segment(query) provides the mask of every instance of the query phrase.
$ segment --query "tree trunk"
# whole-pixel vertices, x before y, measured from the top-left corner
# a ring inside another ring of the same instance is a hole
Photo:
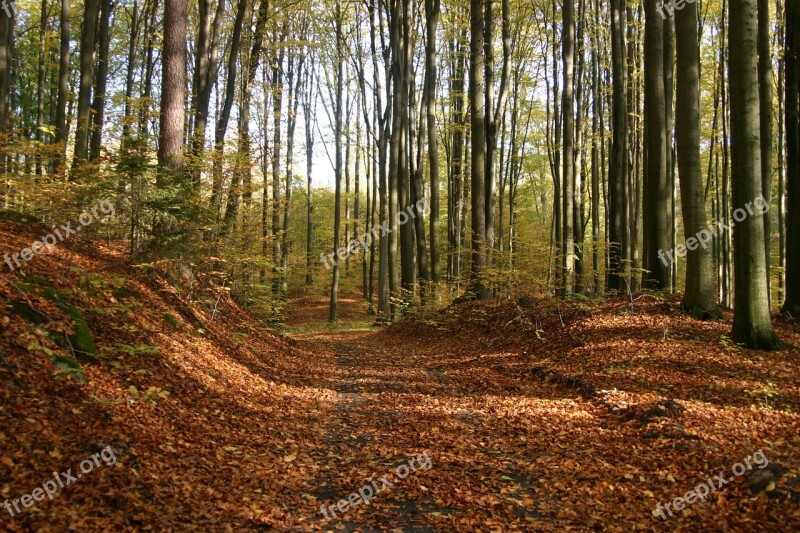
[[[672,223],[671,212],[672,192],[667,154],[667,109],[665,89],[664,44],[664,21],[656,8],[655,2],[647,2],[645,8],[645,64],[644,68],[645,86],[645,121],[646,171],[644,188],[645,192],[644,203],[648,215],[644,220],[644,262],[646,287],[656,290],[670,290],[672,278],[671,262],[664,263],[659,257],[659,252],[668,252],[672,246]]]
[[[434,298],[438,293],[438,286],[440,278],[439,223],[440,211],[439,190],[440,186],[439,175],[439,164],[438,133],[435,109],[436,93],[436,84],[438,80],[436,57],[436,36],[440,14],[440,0],[425,0],[425,9],[427,20],[427,28],[425,58],[425,104],[427,112],[428,146],[429,169],[430,175],[430,228],[431,262],[431,274]]]
[[[99,22],[98,45],[98,59],[93,103],[91,107],[92,119],[92,125],[90,145],[90,160],[96,160],[100,155],[102,144],[102,135],[105,111],[110,39],[109,29],[111,16],[115,6],[112,0],[102,0]]]
[[[314,237],[312,183],[313,159],[314,138],[313,125],[316,112],[316,96],[314,92],[314,61],[310,57],[305,68],[303,89],[304,89],[303,109],[305,124],[306,148],[306,188],[307,198],[306,221],[306,285],[311,285],[313,281],[313,265],[314,261],[313,246]]]
[[[489,296],[485,288],[483,276],[486,264],[486,214],[485,209],[486,137],[484,86],[484,14],[481,0],[470,0],[470,67],[469,90],[471,133],[471,205],[472,209],[471,238],[472,259],[471,264],[471,286],[470,291],[476,298],[485,299]]]
[[[195,69],[193,83],[193,106],[194,118],[192,144],[193,166],[192,175],[196,185],[200,182],[203,166],[202,157],[205,147],[211,93],[218,74],[219,36],[220,21],[225,5],[225,0],[219,1],[212,20],[211,8],[212,0],[199,0],[198,31],[195,56]]]
[[[61,0],[60,25],[60,44],[58,90],[55,129],[55,144],[63,144],[60,148],[58,162],[55,166],[56,168],[63,167],[66,152],[67,136],[66,110],[69,87],[70,63],[70,0]]]
[[[48,7],[47,0],[42,0],[40,6],[39,47],[39,52],[37,74],[37,104],[36,127],[35,138],[39,143],[44,144],[44,90],[46,73],[47,41],[46,37],[48,22]],[[42,159],[40,155],[36,156],[36,176],[41,175],[43,171]]]
[[[786,297],[781,312],[796,319],[800,317],[800,99],[800,34],[798,34],[798,25],[800,21],[800,6],[797,2],[787,1],[785,6],[786,20],[785,30],[784,67],[786,162],[787,199],[786,230]]]
[[[574,101],[575,28],[574,15],[574,0],[564,0],[562,14],[563,31],[562,44],[563,76],[562,108],[563,116],[563,169],[562,173],[563,191],[562,209],[563,215],[563,229],[562,258],[563,280],[562,290],[564,295],[569,295],[573,293],[575,252],[574,231],[574,208],[575,170],[574,121],[575,114]]]
[[[293,178],[294,139],[303,78],[302,72],[305,56],[300,55],[295,66],[294,58],[289,57],[288,65],[287,84],[289,88],[287,122],[286,174],[285,179],[283,229],[283,241],[281,261],[281,282],[280,293],[283,299],[288,296],[288,269],[290,246],[290,237],[289,233]],[[296,74],[297,82],[293,81]]]
[[[329,321],[333,323],[337,321],[337,303],[341,256],[338,251],[341,238],[341,193],[342,171],[342,144],[344,69],[344,39],[342,26],[343,22],[343,15],[340,0],[336,0],[334,24],[335,28],[336,48],[335,52],[336,66],[334,114],[335,118],[334,128],[335,150],[335,193],[333,246],[336,253],[336,260],[333,265],[333,271],[330,296]]]
[[[100,0],[85,0],[80,49],[80,78],[78,100],[77,120],[73,164],[74,169],[89,158],[89,133],[91,122],[91,112],[90,114],[92,86],[94,71],[94,55],[96,40],[96,30]],[[165,48],[168,37],[165,28],[164,44]],[[167,59],[166,49],[164,55],[165,63]],[[183,109],[183,101],[180,105]],[[167,15],[165,10],[165,20]]]
[[[628,258],[625,234],[628,230],[628,198],[625,194],[628,177],[627,85],[626,46],[625,41],[627,16],[623,0],[611,0],[612,63],[612,140],[608,181],[608,202],[607,215],[609,226],[608,242],[609,268],[607,283],[608,290],[622,290],[627,287],[625,271]]]
[[[215,214],[219,215],[222,199],[222,157],[224,149],[224,141],[231,114],[236,88],[236,78],[238,59],[241,43],[241,39],[244,16],[247,6],[247,0],[239,0],[235,19],[227,67],[227,74],[223,104],[216,123],[215,132],[215,148],[212,188],[212,196],[211,203]],[[234,192],[233,185],[230,192]]]
[[[760,114],[762,193],[767,203],[771,204],[772,177],[773,135],[773,98],[772,75],[772,59],[770,41],[770,25],[769,0],[758,0],[758,71]],[[763,217],[765,241],[765,253],[767,280],[767,293],[768,303],[771,309],[771,289],[770,270],[771,234],[770,215]]]
[[[732,201],[734,210],[732,215],[736,223],[734,230],[734,274],[735,290],[732,340],[754,349],[778,349],[781,345],[771,323],[767,285],[763,214],[755,213],[748,216],[747,208],[762,199],[760,123],[758,69],[756,44],[758,32],[756,0],[729,0],[729,56],[736,59],[729,64],[729,75],[731,106]]]
[[[162,84],[158,162],[160,166],[167,167],[176,172],[182,172],[184,164],[183,146],[185,109],[184,104],[185,91],[186,41],[187,10],[185,0],[166,0],[164,16],[164,37],[162,57]]]
[[[700,133],[700,59],[697,4],[687,4],[684,9],[676,11],[675,18],[677,47],[676,90],[680,96],[676,102],[676,140],[685,241],[688,249],[686,268],[685,292],[682,305],[696,319],[720,318],[721,314],[717,304],[713,273],[713,261],[708,245],[712,236],[707,227],[707,218],[705,208],[705,195],[701,174]]]

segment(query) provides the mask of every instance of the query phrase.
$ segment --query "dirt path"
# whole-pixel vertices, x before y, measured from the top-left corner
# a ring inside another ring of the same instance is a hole
[[[313,331],[306,312],[303,323],[286,324],[301,327],[306,332],[293,334],[301,351],[329,358],[337,400],[323,418],[325,445],[313,452],[315,479],[306,481],[310,492],[326,509],[327,523],[321,509],[315,526],[356,530],[447,531],[481,529],[524,530],[587,529],[600,522],[613,523],[613,516],[603,520],[599,514],[625,513],[619,493],[608,495],[607,507],[593,517],[580,512],[585,494],[557,490],[564,477],[586,479],[585,490],[602,491],[601,481],[618,466],[593,453],[592,442],[599,434],[615,431],[624,439],[626,429],[597,405],[582,399],[574,389],[527,377],[519,357],[508,354],[485,358],[478,355],[468,358],[409,343],[387,343],[382,333],[352,322],[340,329]],[[357,499],[342,513],[335,504],[383,475],[394,486],[373,496],[367,506]],[[401,479],[396,475],[407,473],[401,465],[418,456],[420,468]]]

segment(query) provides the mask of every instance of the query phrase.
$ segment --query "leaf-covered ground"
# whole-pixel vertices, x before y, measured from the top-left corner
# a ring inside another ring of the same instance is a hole
[[[386,329],[372,328],[366,305],[355,295],[342,295],[340,327],[327,327],[325,298],[297,293],[286,307],[286,336],[271,333],[226,297],[191,284],[190,273],[155,265],[134,270],[123,265],[116,249],[87,250],[77,243],[31,260],[23,276],[3,271],[0,284],[0,503],[18,498],[103,449],[114,450],[115,464],[98,466],[52,496],[14,515],[0,507],[0,531],[263,531],[532,531],[591,530],[794,531],[800,529],[800,349],[768,353],[741,350],[727,338],[730,322],[699,323],[681,315],[677,300],[645,296],[631,303],[621,299],[561,301],[537,299],[491,304],[468,304],[414,316]],[[734,480],[665,520],[654,510],[721,472]],[[79,332],[72,307],[85,317],[97,354],[77,367],[71,362]],[[9,222],[0,228],[0,254],[27,246],[36,233]],[[357,501],[343,513],[334,506],[382,476],[390,486],[364,504]],[[734,477],[731,468],[760,451],[772,464]],[[775,319],[781,338],[800,346],[799,325]],[[429,465],[399,479],[398,468],[423,455]]]

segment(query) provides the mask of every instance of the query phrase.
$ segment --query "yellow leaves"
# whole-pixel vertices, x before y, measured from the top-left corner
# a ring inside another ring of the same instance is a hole
[[[283,461],[289,463],[294,461],[297,457],[296,453],[292,453],[283,457]]]

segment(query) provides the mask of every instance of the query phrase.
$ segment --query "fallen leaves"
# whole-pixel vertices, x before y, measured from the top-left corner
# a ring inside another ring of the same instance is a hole
[[[214,317],[200,304],[190,306],[159,277],[142,278],[119,266],[92,277],[93,295],[60,274],[63,265],[38,261],[39,274],[64,284],[61,288],[85,312],[98,346],[98,362],[83,365],[87,384],[52,379],[53,362],[16,341],[25,334],[36,335],[35,326],[0,305],[0,346],[10,365],[0,365],[0,497],[15,498],[110,442],[118,452],[118,463],[13,519],[0,518],[1,529],[23,531],[61,527],[85,530],[311,531],[345,527],[337,520],[325,522],[319,510],[426,450],[434,468],[409,477],[342,517],[351,529],[466,531],[646,530],[664,527],[653,509],[761,448],[769,460],[782,462],[790,471],[765,483],[766,493],[791,490],[799,472],[795,456],[800,440],[800,363],[796,349],[762,355],[727,344],[724,323],[696,323],[663,303],[637,302],[635,308],[616,300],[580,304],[531,299],[521,305],[468,303],[375,331],[359,295],[341,296],[340,311],[354,327],[335,329],[314,326],[314,320],[324,320],[325,302],[307,295],[288,302],[289,326],[301,330],[291,342],[266,330],[224,295]],[[786,531],[800,527],[800,513],[792,502],[749,492],[747,483],[737,481],[671,518],[665,527],[698,530],[756,527]],[[74,267],[92,271],[110,262],[99,254],[75,254]],[[780,322],[781,336],[800,345],[796,326]],[[0,276],[0,302],[10,301],[14,289]],[[39,343],[56,352],[43,335]],[[135,296],[118,293],[124,284]],[[49,328],[70,330],[65,323]]]

